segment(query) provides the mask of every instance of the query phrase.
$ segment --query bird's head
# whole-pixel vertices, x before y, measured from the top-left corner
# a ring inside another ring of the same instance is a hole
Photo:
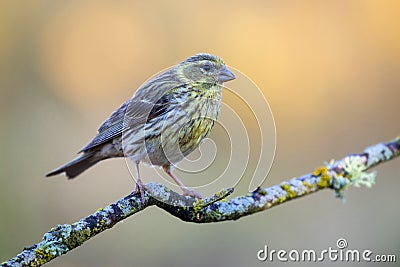
[[[210,54],[198,54],[188,58],[179,64],[178,63],[177,70],[178,74],[185,83],[189,83],[196,82],[214,84],[218,83],[218,84],[235,79],[235,75],[230,71],[224,63],[221,58]]]

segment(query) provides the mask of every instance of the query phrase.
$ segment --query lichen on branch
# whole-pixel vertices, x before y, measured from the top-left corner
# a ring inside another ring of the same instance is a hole
[[[308,195],[323,189],[333,189],[338,197],[343,198],[344,191],[350,187],[364,185],[370,188],[375,182],[376,172],[369,173],[365,171],[376,165],[392,159],[400,155],[400,135],[397,138],[389,142],[368,147],[363,153],[349,155],[341,160],[329,162],[310,173],[267,188],[259,188],[249,194],[230,199],[226,199],[233,191],[233,189],[222,190],[209,198],[199,200],[181,195],[160,184],[152,183],[146,185],[146,191],[142,200],[140,192],[134,192],[101,209],[73,224],[58,225],[45,234],[42,241],[29,247],[24,248],[22,252],[15,257],[2,263],[2,266],[40,266],[60,256],[81,245],[89,239],[107,229],[112,228],[115,224],[140,211],[154,205],[187,222],[202,223],[218,222],[229,220],[236,220],[242,217],[262,211],[281,204],[293,199]]]

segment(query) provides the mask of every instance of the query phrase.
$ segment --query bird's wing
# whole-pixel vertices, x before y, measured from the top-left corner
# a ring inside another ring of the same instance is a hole
[[[126,111],[132,100],[130,99],[120,106],[117,110],[113,112],[107,120],[103,122],[103,124],[99,127],[98,132],[94,139],[78,152],[84,152],[89,150],[108,141],[121,134],[123,130],[123,123]]]
[[[167,111],[166,106],[168,104],[165,100],[165,96],[167,92],[183,85],[171,74],[171,70],[168,70],[145,83],[145,84],[138,89],[133,98],[128,100],[112,113],[108,119],[99,127],[97,136],[88,144],[83,148],[82,148],[80,152],[84,152],[94,148],[105,143],[122,134],[122,132],[129,128],[142,127],[146,121]]]

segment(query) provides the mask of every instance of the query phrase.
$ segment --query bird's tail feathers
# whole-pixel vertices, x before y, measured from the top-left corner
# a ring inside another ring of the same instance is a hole
[[[74,178],[80,174],[87,169],[94,165],[102,159],[98,157],[95,152],[85,152],[84,154],[70,162],[66,164],[47,174],[46,177],[48,177],[63,173],[65,172],[66,176],[70,179]]]

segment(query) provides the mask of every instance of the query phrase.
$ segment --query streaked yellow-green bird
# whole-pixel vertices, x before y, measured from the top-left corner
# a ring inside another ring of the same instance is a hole
[[[181,187],[183,194],[195,197],[202,197],[197,192],[188,189],[172,172],[173,166],[197,148],[202,140],[209,134],[217,118],[220,109],[223,83],[235,79],[235,75],[231,72],[219,57],[209,54],[197,54],[159,74],[145,83],[135,92],[134,96],[119,107],[100,127],[94,139],[81,150],[82,155],[46,175],[51,176],[64,172],[71,180],[96,163],[105,159],[117,157],[128,157],[134,161],[136,169],[136,189],[140,190],[143,199],[143,187],[139,172],[139,163],[143,162],[155,166],[159,166]]]

